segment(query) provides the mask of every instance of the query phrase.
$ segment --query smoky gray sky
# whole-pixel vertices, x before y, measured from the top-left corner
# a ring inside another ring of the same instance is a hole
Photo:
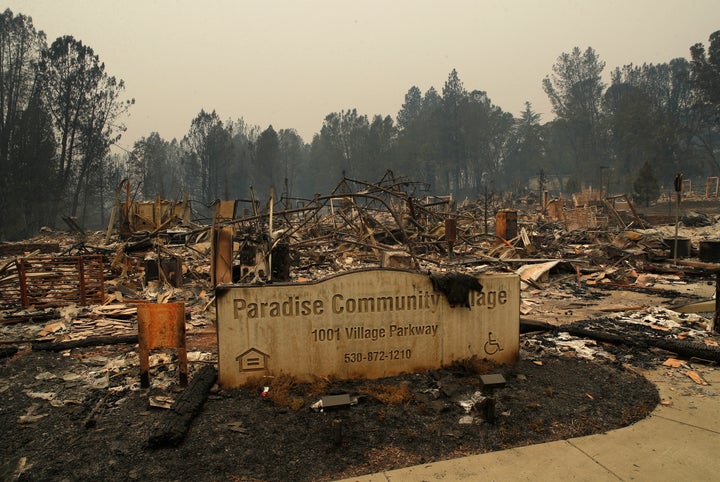
[[[547,121],[553,117],[541,84],[562,52],[592,47],[606,64],[606,79],[614,68],[628,64],[657,63],[688,56],[691,44],[707,41],[710,34],[720,28],[720,0],[456,0],[452,1],[400,0],[385,1],[249,0],[21,0],[7,2],[11,11],[32,16],[35,28],[46,32],[49,44],[60,35],[71,35],[93,48],[105,63],[108,73],[126,81],[126,96],[137,100],[124,122],[128,129],[119,144],[130,149],[134,141],[155,131],[168,140],[183,137],[200,109],[215,110],[222,120],[242,118],[249,124],[278,129],[293,128],[309,143],[328,113],[354,108],[371,118],[376,114],[396,116],[410,87],[417,86],[423,93],[432,86],[439,92],[453,67],[468,90],[482,90],[502,109],[518,116],[527,100]]]

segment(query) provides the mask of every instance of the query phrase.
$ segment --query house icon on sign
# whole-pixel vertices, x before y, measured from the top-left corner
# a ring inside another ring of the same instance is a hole
[[[238,362],[238,369],[240,372],[253,371],[261,371],[267,369],[267,359],[270,358],[269,355],[255,348],[250,348],[236,357],[236,361]]]

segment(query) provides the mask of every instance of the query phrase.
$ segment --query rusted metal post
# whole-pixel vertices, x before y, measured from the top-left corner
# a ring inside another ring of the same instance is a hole
[[[487,234],[488,232],[488,188],[487,183],[486,181],[484,188],[484,233]]]
[[[716,271],[716,282],[715,305],[715,310],[713,326],[716,333],[720,333],[720,328],[718,325],[720,321],[720,271]]]
[[[155,229],[160,229],[162,225],[161,199],[159,193],[156,197],[153,207],[153,219],[155,222]]]
[[[676,209],[675,226],[674,249],[674,265],[677,266],[677,250],[679,218],[679,213],[681,198],[682,187],[682,183],[683,175],[679,172],[674,179],[674,188],[676,192]]]
[[[21,302],[23,307],[25,308],[29,306],[26,271],[24,264],[24,260],[20,259],[16,259],[16,264],[17,268],[20,287],[21,295]]]
[[[77,262],[77,266],[79,282],[79,296],[80,304],[84,306],[87,304],[86,289],[86,282],[85,277],[83,257],[79,255]]]
[[[342,419],[333,419],[331,427],[332,437],[333,443],[337,446],[342,444]]]
[[[141,387],[145,388],[149,387],[149,350],[157,348],[177,348],[177,355],[180,384],[186,387],[188,380],[188,369],[185,326],[185,303],[154,304],[148,303],[138,304],[138,335]]]
[[[232,268],[233,250],[232,227],[226,226],[215,231],[213,239],[213,257],[211,267],[211,279],[214,287],[222,283],[232,283]]]
[[[94,266],[94,273],[99,275],[97,279],[99,281],[97,291],[97,293],[95,293],[96,299],[105,300],[104,283],[104,262],[102,256],[98,256],[94,261],[93,268]]]
[[[497,212],[496,217],[496,236],[497,236],[505,240],[510,240],[518,236],[517,221],[517,212],[513,210],[502,210]]]
[[[448,245],[448,258],[451,259],[453,258],[453,251],[454,245],[457,239],[457,221],[455,217],[451,215],[446,218],[445,223],[445,239]]]

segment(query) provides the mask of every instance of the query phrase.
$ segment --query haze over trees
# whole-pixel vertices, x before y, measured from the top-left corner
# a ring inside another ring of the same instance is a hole
[[[63,36],[47,45],[44,33],[37,31],[29,17],[6,10],[0,17],[0,215],[1,237],[13,238],[32,234],[45,224],[54,224],[61,215],[88,217],[90,212],[103,221],[102,196],[107,190],[104,175],[110,146],[122,130],[121,118],[133,101],[123,99],[124,83],[107,74],[104,65],[90,47],[70,36]]]
[[[128,177],[139,199],[181,199],[186,193],[197,207],[208,206],[216,199],[247,199],[251,194],[266,199],[270,186],[284,205],[332,190],[343,176],[373,183],[391,170],[394,176],[424,183],[426,191],[415,194],[452,194],[457,198],[478,199],[488,187],[521,195],[529,189],[529,179],[557,180],[565,196],[584,186],[599,187],[602,176],[613,192],[635,193],[643,202],[651,202],[660,190],[667,190],[678,172],[691,179],[720,174],[720,31],[710,34],[708,47],[701,42],[689,47],[690,58],[668,59],[667,63],[617,66],[608,72],[599,54],[589,47],[561,53],[545,78],[539,79],[552,105],[554,119],[543,119],[528,101],[517,117],[493,103],[490,93],[465,85],[454,68],[440,89],[410,86],[397,115],[359,113],[353,106],[325,115],[320,131],[307,142],[293,128],[257,127],[240,118],[222,120],[215,111],[202,110],[188,122],[188,133],[180,139],[164,139],[155,131],[137,140],[130,149],[111,149],[123,132],[122,120],[134,102],[126,97],[124,82],[110,75],[94,50],[68,34],[49,43],[28,17],[6,10],[0,17],[0,241],[34,235],[42,225],[57,226],[62,216],[75,216],[83,227],[105,228],[119,182]],[[653,183],[637,182],[652,177]]]

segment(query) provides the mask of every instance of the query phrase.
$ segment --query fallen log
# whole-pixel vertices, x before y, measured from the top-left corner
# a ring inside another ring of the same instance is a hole
[[[689,358],[695,358],[720,363],[720,347],[706,345],[703,343],[687,340],[669,339],[659,339],[654,341],[654,346],[663,350],[670,351]]]
[[[57,313],[54,309],[52,312],[47,313],[33,314],[21,316],[9,316],[4,318],[0,321],[0,325],[7,325],[25,322],[37,322],[49,320],[57,317]]]
[[[526,333],[542,331],[552,331],[559,328],[547,322],[539,320],[535,320],[527,318],[521,317],[520,320],[520,333]]]
[[[107,345],[120,344],[138,344],[138,334],[131,335],[104,336],[94,337],[83,338],[85,339],[57,342],[33,342],[32,349],[36,351],[59,351],[82,347]]]
[[[619,335],[611,333],[597,331],[571,325],[563,325],[562,327],[558,327],[558,331],[563,331],[575,336],[589,338],[598,341],[637,347],[644,348],[654,347],[678,354],[678,355],[689,358],[696,358],[709,361],[720,362],[720,348],[706,345],[703,343],[686,340],[650,337],[633,335],[633,337]]]
[[[696,268],[703,270],[707,273],[720,273],[720,263],[698,262],[686,260],[681,260],[677,262],[678,265],[691,267]]]
[[[181,444],[194,418],[200,411],[209,393],[217,378],[217,372],[214,366],[206,365],[196,373],[186,388],[154,429],[149,439],[149,446],[153,448],[174,447]]]

